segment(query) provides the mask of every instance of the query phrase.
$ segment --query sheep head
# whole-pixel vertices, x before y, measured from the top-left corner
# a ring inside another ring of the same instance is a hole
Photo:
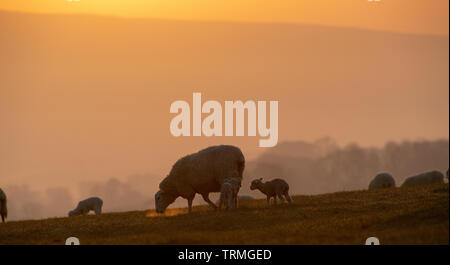
[[[73,210],[71,211],[69,211],[68,216],[71,217],[77,215],[78,215],[77,211]]]
[[[155,195],[155,208],[157,213],[164,213],[166,209],[169,205],[175,201],[176,197],[176,196],[162,190],[159,190]]]
[[[251,182],[250,190],[251,188],[251,190],[260,189],[258,188],[262,187],[263,183],[262,182],[262,178],[258,178],[260,179],[256,179]]]

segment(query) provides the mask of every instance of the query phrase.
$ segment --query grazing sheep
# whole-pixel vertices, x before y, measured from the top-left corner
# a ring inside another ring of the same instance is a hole
[[[224,145],[209,147],[193,154],[188,155],[178,160],[173,166],[168,176],[159,185],[160,189],[155,195],[155,204],[156,212],[160,213],[164,213],[165,209],[180,196],[188,200],[188,212],[191,213],[192,203],[196,193],[201,194],[204,200],[215,209],[218,207],[209,199],[209,193],[214,192],[220,192],[221,186],[225,179],[235,177],[242,179],[245,165],[245,159],[240,149],[234,146]]]
[[[368,189],[371,190],[375,189],[388,188],[394,187],[396,186],[394,178],[389,174],[387,173],[381,173],[377,175],[376,175],[374,179],[370,182],[369,187]]]
[[[68,217],[79,215],[85,215],[89,213],[90,210],[94,211],[97,215],[101,214],[102,210],[103,202],[100,198],[96,197],[92,197],[90,198],[89,198],[79,202],[76,208],[68,213]]]
[[[235,178],[229,178],[224,181],[221,188],[221,193],[219,201],[219,207],[217,208],[221,209],[222,205],[225,203],[226,210],[227,209],[233,209],[237,208],[237,195],[241,186],[241,178],[233,177]]]
[[[6,219],[8,214],[7,207],[7,199],[6,195],[0,187],[0,213],[3,224],[4,223]]]
[[[288,193],[289,189],[289,186],[287,182],[281,179],[274,179],[270,181],[268,181],[264,183],[262,182],[262,178],[258,179],[256,179],[251,182],[251,186],[250,189],[253,190],[257,189],[259,190],[267,196],[267,205],[270,205],[270,198],[273,197],[274,199],[274,204],[277,204],[277,198],[276,200],[277,195],[279,199],[281,203],[284,203],[286,198],[286,200],[290,203],[292,203],[292,199],[290,197]],[[285,198],[284,200],[283,195]]]
[[[429,171],[431,172],[426,172],[418,175],[407,178],[402,185],[403,186],[409,186],[424,185],[431,184],[444,183],[444,177],[442,173],[438,171]]]

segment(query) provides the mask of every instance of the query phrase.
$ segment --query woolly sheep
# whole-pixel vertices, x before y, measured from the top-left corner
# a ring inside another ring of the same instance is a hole
[[[8,214],[7,207],[7,199],[6,195],[2,189],[0,187],[0,213],[3,224],[4,223],[6,219]]]
[[[235,177],[242,179],[245,162],[244,156],[238,147],[226,145],[209,147],[193,154],[188,155],[178,160],[173,166],[168,176],[159,185],[160,190],[155,195],[155,204],[156,212],[160,213],[164,213],[165,209],[179,197],[187,199],[188,203],[188,212],[191,213],[192,203],[196,193],[201,194],[204,200],[215,209],[218,207],[209,199],[209,193],[214,192],[220,192],[221,186],[225,179]]]
[[[368,189],[371,190],[375,189],[388,188],[395,187],[395,181],[393,177],[390,174],[386,173],[381,173],[377,175],[376,175],[374,179],[370,182],[369,187]]]
[[[237,195],[241,186],[241,178],[235,178],[237,177],[233,178],[229,178],[224,181],[221,188],[221,193],[219,201],[219,207],[217,208],[221,209],[222,205],[225,203],[226,210],[227,209],[232,209],[237,208]]]
[[[444,177],[442,173],[438,171],[429,171],[431,172],[426,172],[418,175],[407,178],[402,185],[403,186],[410,186],[423,185],[439,183],[444,183]]]
[[[280,199],[281,203],[285,203],[285,199],[290,203],[292,203],[292,200],[288,193],[289,189],[289,186],[287,182],[282,179],[274,179],[270,181],[265,182],[262,182],[262,178],[258,179],[256,179],[251,182],[251,186],[250,189],[253,190],[257,189],[259,190],[267,196],[267,205],[270,205],[270,198],[273,197],[274,199],[274,204],[277,204],[277,201],[276,196]]]
[[[79,215],[84,215],[88,214],[91,210],[95,212],[97,215],[101,214],[102,210],[103,201],[100,198],[96,197],[92,197],[87,199],[86,199],[79,202],[76,208],[68,213],[68,217]]]

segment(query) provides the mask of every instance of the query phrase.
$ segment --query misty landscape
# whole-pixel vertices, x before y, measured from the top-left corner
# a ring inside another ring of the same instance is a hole
[[[357,1],[344,3],[333,1],[278,1],[259,3],[256,10],[249,1],[239,16],[233,14],[240,2],[224,3],[229,9],[210,6],[211,1],[204,1],[209,9],[198,10],[197,17],[181,9],[174,12],[166,1],[138,1],[141,6],[100,1],[94,5],[83,1],[34,3],[40,11],[32,12],[28,1],[0,3],[0,201],[0,244],[63,244],[66,236],[77,236],[86,244],[360,244],[363,239],[377,234],[388,244],[448,244],[449,92],[449,48],[448,23],[448,3],[413,1],[406,6],[407,1]],[[241,120],[227,102],[251,102],[256,110],[241,110]],[[215,104],[214,134],[202,121],[214,115],[205,106],[207,102]],[[253,17],[245,20],[204,20],[216,14],[220,17]],[[274,103],[273,115],[264,116],[266,102]],[[274,136],[270,149],[259,143]],[[165,16],[137,16],[144,11]],[[158,4],[169,13],[151,8]],[[269,135],[264,128],[273,121]],[[296,19],[283,21],[284,15]],[[226,210],[217,209],[223,203]]]
[[[274,148],[269,149],[253,160],[248,161],[244,173],[240,195],[249,195],[255,198],[263,198],[261,193],[249,190],[250,181],[260,176],[267,179],[280,178],[286,179],[290,184],[290,193],[297,195],[310,195],[355,190],[367,189],[369,183],[377,173],[388,172],[393,175],[398,187],[407,177],[435,169],[445,173],[449,166],[449,140],[405,142],[400,143],[390,142],[382,148],[361,148],[356,143],[340,148],[331,138],[324,138],[311,143],[301,141],[280,143]],[[154,194],[158,189],[158,184],[165,177],[148,174],[125,176],[122,180],[111,178],[103,182],[80,182],[77,188],[69,187],[51,188],[42,192],[34,190],[26,185],[14,185],[3,187],[8,192],[10,220],[35,219],[62,216],[66,216],[68,211],[74,208],[80,199],[92,196],[100,196],[105,202],[103,208],[105,212],[113,212],[154,209]],[[180,198],[171,207],[185,207],[185,201]],[[198,194],[194,204],[206,204]],[[213,202],[218,198],[218,194],[212,194]]]

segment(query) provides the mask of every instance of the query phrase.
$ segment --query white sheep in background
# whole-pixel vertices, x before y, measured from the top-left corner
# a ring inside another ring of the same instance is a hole
[[[407,178],[402,185],[403,186],[409,186],[424,185],[431,184],[444,183],[444,176],[441,172],[437,171],[429,171],[431,172],[426,172],[418,175]]]
[[[374,179],[370,182],[369,186],[369,190],[385,188],[391,188],[396,186],[395,180],[394,179],[390,174],[386,173],[381,173],[377,175],[376,175]]]
[[[7,207],[7,199],[6,195],[2,189],[0,187],[0,213],[3,224],[4,223],[6,219],[8,214]]]
[[[79,202],[76,208],[68,213],[69,217],[79,215],[84,215],[88,214],[91,210],[95,212],[97,215],[101,214],[102,210],[103,202],[100,198],[96,197],[92,197],[87,199],[86,199]]]
[[[241,178],[233,177],[234,178],[229,178],[225,179],[222,185],[218,208],[221,209],[222,206],[225,202],[225,205],[226,209],[233,209],[237,208],[237,203],[238,197],[237,195],[241,186]]]
[[[270,198],[273,197],[274,199],[274,204],[277,204],[277,198],[276,200],[277,195],[279,199],[281,203],[285,203],[285,199],[290,203],[292,203],[292,200],[288,193],[289,189],[289,186],[287,182],[282,179],[274,179],[270,181],[268,181],[264,183],[262,182],[262,178],[258,179],[256,179],[252,181],[250,189],[253,190],[257,189],[259,190],[267,196],[267,205],[270,205]]]
[[[238,147],[226,145],[212,146],[193,154],[191,154],[179,159],[173,166],[168,176],[159,185],[160,189],[155,195],[155,207],[157,213],[164,213],[165,209],[179,197],[187,199],[188,203],[188,212],[191,213],[192,207],[192,202],[196,194],[201,194],[204,200],[215,209],[218,207],[209,199],[209,193],[214,192],[220,192],[223,183],[225,179],[235,177],[242,179],[245,165],[245,161],[244,156]]]

